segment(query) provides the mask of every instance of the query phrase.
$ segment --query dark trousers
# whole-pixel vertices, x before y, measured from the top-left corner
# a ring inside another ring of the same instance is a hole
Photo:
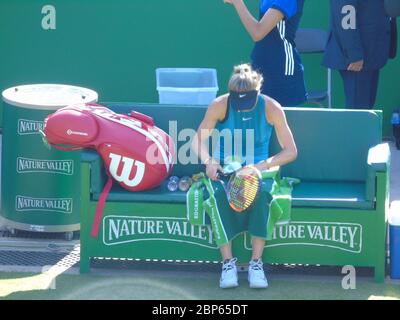
[[[346,99],[346,108],[351,109],[371,109],[374,107],[376,100],[380,70],[369,70],[357,72],[342,70],[340,72],[343,80],[344,88]]]

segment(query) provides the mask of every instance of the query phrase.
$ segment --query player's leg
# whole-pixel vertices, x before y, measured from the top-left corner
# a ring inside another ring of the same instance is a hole
[[[220,250],[223,261],[222,270],[220,280],[220,288],[224,288],[222,289],[237,287],[238,285],[238,276],[236,264],[237,259],[233,258],[232,249],[232,245],[230,241],[229,243],[220,247]]]
[[[264,250],[266,240],[256,237],[253,237],[252,240],[252,260],[257,260],[262,259],[262,255]]]
[[[232,249],[232,244],[230,241],[229,243],[220,247],[221,256],[224,262],[226,260],[231,260],[233,258]]]
[[[235,216],[230,208],[225,192],[223,188],[219,182],[212,182],[214,191],[214,195],[218,204],[218,209],[219,217],[221,220],[223,229],[221,232],[225,233],[227,239],[233,239],[236,234],[239,233],[240,229],[237,223],[236,224]],[[223,263],[222,264],[222,270],[220,280],[220,288],[232,288],[238,286],[238,277],[236,263],[237,259],[233,257],[232,248],[232,244],[230,240],[227,244],[220,246],[220,251]]]
[[[264,271],[262,259],[262,255],[264,250],[265,244],[265,240],[257,237],[252,237],[252,259],[249,264],[249,269],[248,278],[249,284],[251,288],[268,288],[268,282]]]
[[[271,189],[273,180],[268,179],[263,182],[261,193],[255,205],[249,212],[249,223],[248,230],[252,237],[252,258],[249,264],[248,282],[251,288],[268,288],[268,282],[264,271],[262,259],[263,253],[265,246],[265,239],[267,239],[267,227],[269,212],[269,204],[272,198],[269,192]]]

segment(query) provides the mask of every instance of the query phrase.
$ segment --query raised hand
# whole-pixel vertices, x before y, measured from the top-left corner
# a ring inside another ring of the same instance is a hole
[[[238,3],[239,1],[243,1],[241,0],[224,0],[222,1],[226,4],[230,4],[234,5]]]

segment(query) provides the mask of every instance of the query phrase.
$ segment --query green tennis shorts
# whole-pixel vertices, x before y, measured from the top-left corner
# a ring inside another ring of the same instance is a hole
[[[269,214],[270,204],[272,200],[271,191],[274,180],[272,179],[267,179],[263,181],[258,197],[253,205],[247,210],[242,213],[235,212],[230,206],[224,189],[220,182],[211,182],[214,189],[214,194],[217,204],[219,214],[224,231],[229,242],[239,234],[247,231],[252,236],[267,240],[267,225]]]

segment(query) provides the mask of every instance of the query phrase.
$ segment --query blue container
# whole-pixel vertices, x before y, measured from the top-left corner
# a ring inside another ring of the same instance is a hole
[[[394,279],[400,279],[400,213],[399,211],[397,215],[396,213],[396,219],[392,218],[390,222],[390,260],[391,278]]]
[[[393,127],[393,134],[395,139],[396,147],[399,151],[400,149],[400,109],[396,109],[398,110],[394,110],[392,115],[391,122],[391,123]]]

